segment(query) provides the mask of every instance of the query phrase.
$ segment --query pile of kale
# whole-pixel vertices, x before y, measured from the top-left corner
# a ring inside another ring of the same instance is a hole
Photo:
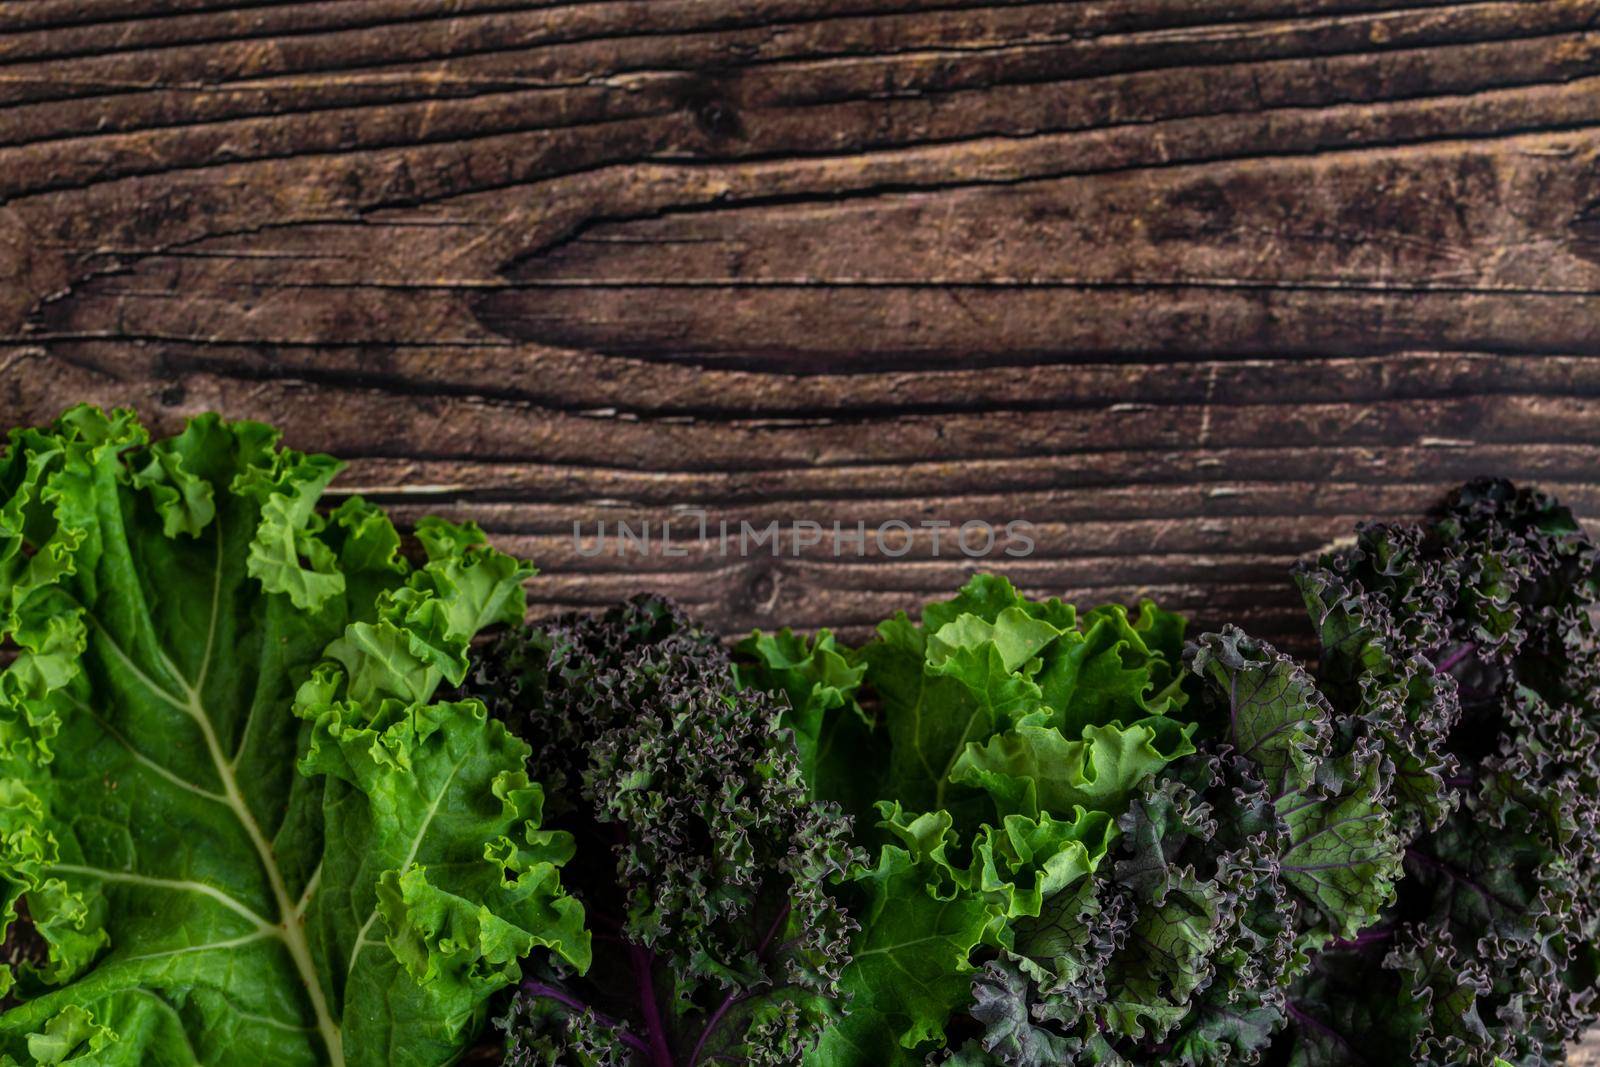
[[[1314,674],[1232,627],[1179,646],[1181,624],[1144,604],[1133,623],[1117,609],[1096,609],[1069,625],[1070,609],[1021,600],[997,579],[976,578],[956,600],[890,621],[860,650],[778,633],[746,641],[747,680],[789,693],[800,750],[815,753],[814,790],[856,814],[858,838],[880,849],[840,895],[863,926],[841,984],[850,1010],[807,1063],[1112,1064],[1555,1064],[1596,1015],[1600,883],[1600,660],[1595,629],[1597,552],[1567,510],[1541,494],[1482,481],[1465,487],[1426,525],[1364,525],[1353,543],[1295,571],[1322,648]],[[1042,821],[1110,824],[1082,838],[1089,852],[1064,863]]]
[[[1295,574],[1321,650],[1311,668],[1234,628],[1188,637],[1184,620],[1149,603],[1078,610],[979,574],[952,598],[888,620],[859,648],[823,634],[756,633],[732,651],[665,600],[644,595],[600,615],[521,623],[526,566],[485,546],[477,529],[424,519],[409,536],[359,498],[318,507],[338,463],[281,448],[269,427],[202,417],[177,437],[153,441],[129,413],[77,408],[46,429],[16,432],[0,465],[0,629],[10,661],[0,675],[0,1064],[274,1063],[652,1067],[719,1065],[1167,1065],[1556,1064],[1597,1014],[1600,859],[1600,716],[1596,550],[1564,507],[1498,481],[1467,485],[1424,525],[1375,525]]]
[[[503,1018],[512,1063],[648,1065],[730,1063],[1038,1065],[1081,1064],[1538,1064],[1563,1062],[1565,1046],[1593,1020],[1600,751],[1596,705],[1596,554],[1567,511],[1538,494],[1486,482],[1467,487],[1427,526],[1364,526],[1353,544],[1295,572],[1322,646],[1315,672],[1232,627],[1185,641],[1183,620],[1148,603],[1078,612],[1057,600],[1029,601],[1000,577],[976,576],[954,599],[885,621],[868,644],[848,649],[830,635],[757,634],[739,645],[736,662],[666,603],[644,597],[598,618],[573,617],[504,638],[468,688],[532,744],[552,826],[607,845],[606,862],[569,865],[565,876],[596,930],[596,965],[582,977],[555,961],[533,968]]]

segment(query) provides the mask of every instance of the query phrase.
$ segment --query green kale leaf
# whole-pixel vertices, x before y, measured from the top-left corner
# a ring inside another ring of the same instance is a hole
[[[152,442],[130,414],[82,407],[45,429],[16,431],[0,468],[0,630],[18,652],[0,676],[0,936],[27,947],[0,964],[0,1062],[97,1064],[442,1064],[454,1061],[486,1017],[489,997],[519,977],[519,960],[541,946],[579,968],[591,955],[581,907],[561,890],[557,868],[572,855],[571,838],[540,828],[541,794],[526,774],[527,748],[473,701],[433,702],[436,688],[464,676],[469,639],[485,626],[521,619],[523,565],[481,546],[477,530],[425,520],[417,532],[427,562],[413,568],[395,529],[379,510],[353,497],[323,516],[315,507],[339,464],[280,448],[270,427],[198,417],[178,437]]]
[[[848,1014],[828,1029],[808,1063],[829,1067],[920,1063],[950,1040],[993,964],[1099,972],[1086,958],[1105,951],[1096,896],[1085,890],[1119,832],[1116,820],[1152,773],[1193,751],[1190,726],[1176,717],[1185,702],[1181,620],[1146,603],[1133,615],[1116,605],[1081,613],[1058,600],[1030,601],[1000,577],[979,575],[952,600],[926,605],[917,622],[902,614],[881,624],[876,640],[850,651],[824,632],[808,643],[789,633],[755,635],[739,646],[743,682],[786,694],[792,706],[785,719],[797,735],[831,739],[817,747],[811,781],[818,796],[838,801],[865,826],[876,812],[877,834],[859,834],[878,850],[874,863],[857,868],[842,896],[863,926],[841,984],[850,998]],[[1025,951],[1039,952],[1050,964],[1015,963]]]

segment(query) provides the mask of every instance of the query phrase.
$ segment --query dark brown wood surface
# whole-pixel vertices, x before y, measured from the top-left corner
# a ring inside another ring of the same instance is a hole
[[[1032,590],[1091,600],[1152,595],[1208,624],[1229,619],[1296,647],[1307,635],[1284,569],[1365,517],[1415,516],[1461,478],[1494,473],[1546,485],[1588,518],[1600,513],[1600,0],[1074,0],[1066,2],[723,0],[575,3],[439,0],[21,0],[0,5],[0,422],[37,423],[76,401],[135,404],[162,430],[206,408],[277,422],[292,444],[350,458],[340,489],[378,495],[404,512],[471,517],[545,570],[530,588],[535,612],[602,603],[647,586],[676,593],[729,632],[776,622],[850,629],[948,590],[976,565],[958,554],[833,559],[826,545],[794,557],[724,558],[702,543],[680,558],[581,557],[572,523],[659,520],[686,506],[735,521],[1030,520],[1038,550],[1002,568]]]
[[[1589,516],[1600,510],[1600,31],[1600,1],[1081,0],[1059,3],[681,0],[612,3],[27,0],[0,4],[0,417],[33,423],[78,400],[134,404],[163,429],[204,408],[276,421],[293,444],[350,458],[341,488],[378,494],[403,510],[470,516],[545,569],[531,588],[536,610],[602,603],[645,586],[673,591],[730,631],[777,621],[853,628],[948,589],[976,564],[957,553],[834,559],[828,547],[745,560],[692,544],[685,559],[578,555],[572,523],[659,520],[674,506],[705,507],[713,521],[1030,520],[1038,549],[1003,568],[1029,587],[1090,600],[1151,594],[1207,623],[1231,618],[1292,646],[1306,635],[1284,568],[1365,518],[1415,515],[1461,478],[1491,472],[1547,485]]]
[[[373,2],[173,4],[0,2],[0,319],[6,423],[38,421],[77,399],[136,404],[163,427],[207,407],[279,422],[296,446],[332,450],[354,461],[341,485],[476,519],[546,569],[532,590],[539,606],[599,603],[645,585],[673,590],[731,629],[777,620],[855,626],[950,586],[971,563],[919,549],[903,559],[725,559],[703,546],[681,560],[577,556],[571,523],[658,518],[673,504],[736,520],[1029,519],[1039,550],[1006,568],[1029,586],[1091,599],[1151,593],[1206,620],[1237,618],[1276,638],[1301,629],[1283,567],[1364,517],[1413,515],[1461,477],[1488,472],[1537,481],[1595,512],[1600,335],[1600,0],[1402,4],[1347,0],[974,4],[665,2],[580,4]]]
[[[546,571],[531,587],[536,610],[604,602],[645,586],[673,591],[730,631],[777,621],[853,628],[952,587],[975,563],[923,541],[905,558],[833,558],[829,547],[742,560],[696,544],[683,559],[580,556],[572,523],[659,520],[674,506],[705,507],[713,521],[1030,520],[1038,549],[1003,568],[1028,587],[1091,600],[1151,594],[1210,623],[1231,618],[1292,646],[1306,635],[1284,568],[1363,518],[1415,515],[1461,478],[1490,472],[1545,484],[1589,516],[1600,510],[1600,314],[1600,0],[1444,3],[1367,0],[1077,0],[1061,3],[678,0],[626,3],[28,0],[0,3],[0,409],[5,423],[38,422],[74,400],[135,404],[164,429],[205,408],[278,422],[293,444],[350,458],[342,488],[476,520]]]

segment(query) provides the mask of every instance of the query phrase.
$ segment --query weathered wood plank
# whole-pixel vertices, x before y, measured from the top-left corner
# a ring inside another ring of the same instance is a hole
[[[674,508],[704,508],[710,527],[800,519],[873,528],[890,519],[1034,523],[1035,549],[1027,560],[1001,562],[1032,588],[1096,597],[1159,595],[1209,625],[1232,619],[1297,648],[1308,633],[1285,572],[1295,558],[1348,531],[1359,518],[1402,518],[1430,507],[1454,481],[1491,471],[1548,484],[1585,514],[1600,513],[1600,491],[1593,478],[1600,361],[1429,354],[1353,359],[1003,367],[996,370],[784,375],[610,359],[587,369],[556,354],[498,352],[504,366],[464,353],[435,365],[432,381],[384,361],[363,377],[358,353],[271,374],[258,351],[221,345],[184,364],[162,346],[82,342],[59,350],[71,366],[53,372],[58,399],[139,404],[169,426],[188,410],[247,410],[282,424],[293,441],[315,441],[355,460],[343,486],[394,502],[404,516],[434,509],[475,520],[547,570],[535,587],[540,610],[602,603],[640,585],[676,591],[732,631],[782,620],[858,630],[887,611],[936,595],[976,565],[951,551],[935,562],[926,531],[910,556],[830,559],[827,545],[725,556],[682,514],[674,525],[684,557],[586,556],[573,539],[573,525],[658,522]],[[20,358],[45,366],[52,358],[38,352]],[[783,599],[748,591],[781,587]]]

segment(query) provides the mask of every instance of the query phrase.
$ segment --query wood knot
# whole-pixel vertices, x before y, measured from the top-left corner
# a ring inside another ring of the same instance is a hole
[[[719,139],[734,139],[743,137],[743,129],[737,113],[731,105],[724,101],[715,99],[702,102],[695,110],[696,120],[701,129],[709,135]]]
[[[773,571],[763,567],[755,570],[748,579],[745,586],[745,598],[748,609],[755,613],[763,615],[770,614],[775,607],[779,591],[779,576]]]
[[[702,77],[694,80],[685,88],[680,97],[681,103],[692,116],[698,129],[709,138],[720,141],[745,138],[743,122],[723,79]]]

